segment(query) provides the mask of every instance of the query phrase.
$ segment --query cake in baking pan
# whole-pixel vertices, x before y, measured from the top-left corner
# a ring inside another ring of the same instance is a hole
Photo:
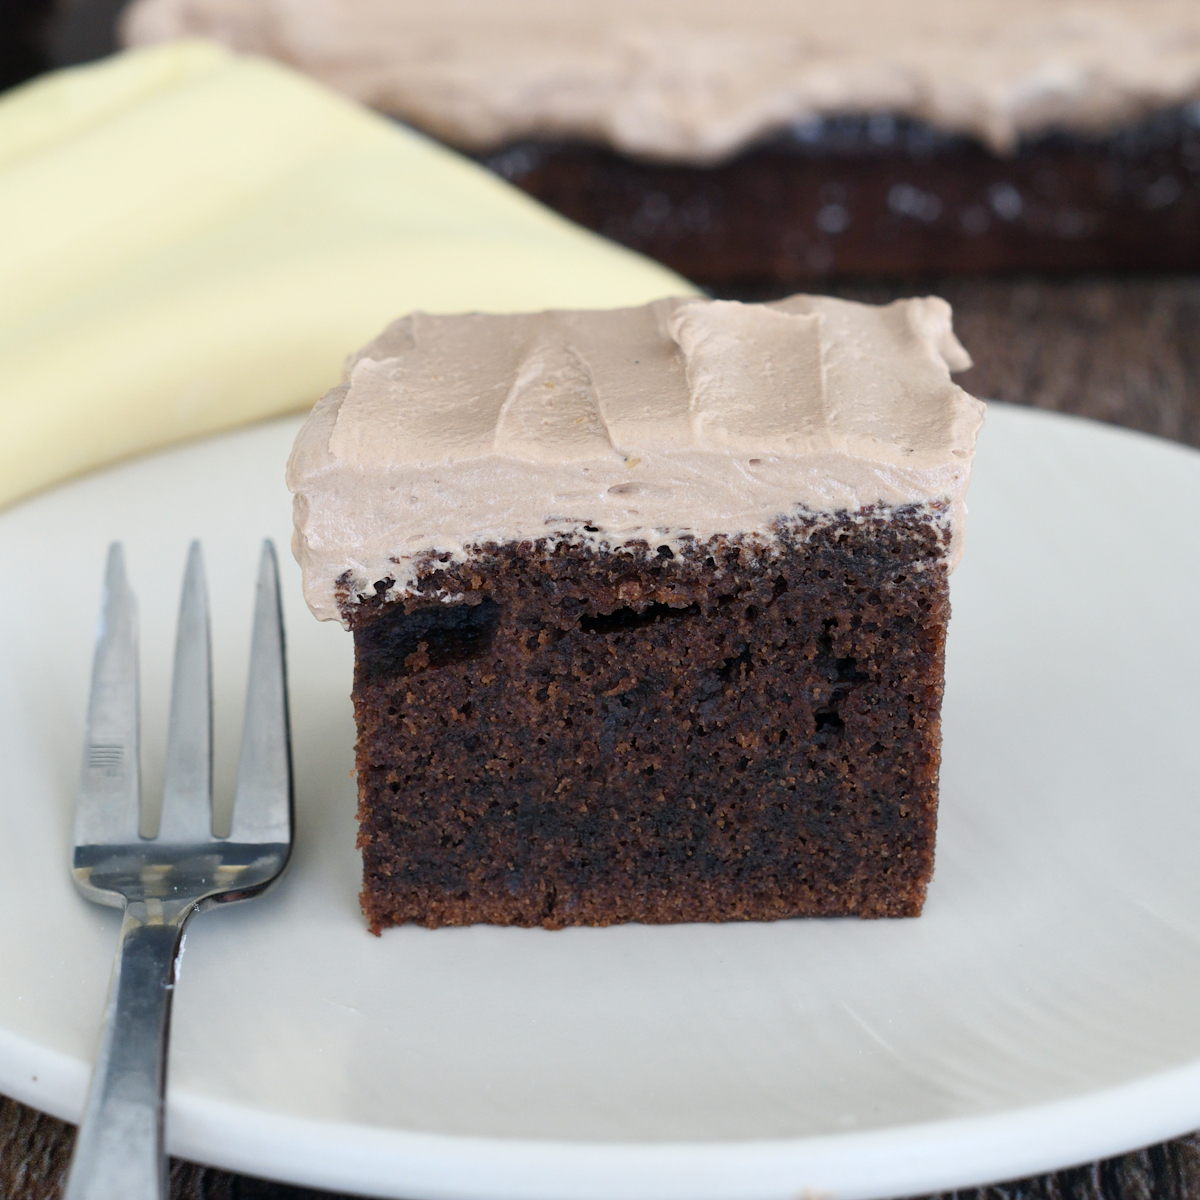
[[[563,925],[785,918],[806,915],[909,916],[919,914],[933,865],[948,576],[962,550],[964,497],[983,406],[951,382],[950,371],[969,365],[942,300],[921,298],[879,307],[800,295],[764,306],[683,297],[622,310],[402,317],[360,352],[299,433],[287,474],[295,499],[295,548],[312,612],[353,630],[363,908],[373,931],[395,923]]]
[[[292,63],[363,101],[479,156],[506,177],[567,215],[706,283],[722,286],[856,274],[1104,269],[1198,270],[1200,260],[1200,7],[1188,0],[757,0],[731,5],[722,0],[509,0],[135,0],[123,28],[133,43],[197,32]]]

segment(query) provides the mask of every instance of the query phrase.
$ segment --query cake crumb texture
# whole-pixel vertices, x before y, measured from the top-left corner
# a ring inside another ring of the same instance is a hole
[[[356,645],[355,702],[364,908],[372,932],[406,921],[432,927],[480,922],[543,927],[780,918],[811,915],[914,916],[920,913],[933,863],[945,630],[949,612],[944,527],[922,506],[801,521],[767,542],[719,536],[679,552],[637,543],[615,552],[555,539],[479,547],[465,563],[426,563],[418,594],[387,600],[384,580],[373,596],[344,598]]]

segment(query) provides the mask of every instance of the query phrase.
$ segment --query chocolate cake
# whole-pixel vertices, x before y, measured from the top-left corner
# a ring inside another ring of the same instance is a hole
[[[880,308],[800,295],[766,306],[685,298],[619,311],[404,317],[360,353],[299,434],[288,471],[307,601],[319,619],[339,619],[353,631],[364,912],[374,932],[392,923],[562,925],[784,918],[804,915],[917,916],[933,866],[948,574],[961,550],[964,497],[982,406],[951,383],[948,371],[969,366],[942,300],[906,300]]]
[[[134,0],[123,29],[133,44],[198,32],[299,66],[355,97],[460,147],[570,218],[659,259],[688,277],[715,287],[842,276],[1125,269],[1200,270],[1200,7],[1188,0],[933,0],[898,5],[894,0],[743,0],[616,0],[574,5],[555,0],[253,0]]]
[[[814,120],[713,167],[640,161],[585,142],[524,141],[483,157],[484,164],[562,214],[713,288],[820,280],[831,277],[1137,270],[1200,272],[1200,103],[1165,110],[1101,136],[1055,133],[1022,141],[1012,154],[998,154],[977,141],[887,114]]]

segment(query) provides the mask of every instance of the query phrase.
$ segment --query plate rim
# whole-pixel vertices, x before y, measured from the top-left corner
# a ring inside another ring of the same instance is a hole
[[[725,1200],[734,1193],[744,1200],[793,1200],[797,1195],[848,1200],[927,1194],[1024,1178],[1106,1158],[1185,1134],[1200,1126],[1200,1058],[1189,1063],[1081,1096],[989,1114],[803,1138],[730,1141],[587,1142],[424,1133],[275,1113],[175,1090],[168,1097],[167,1145],[172,1155],[229,1171],[296,1185],[398,1200],[515,1200]],[[88,1065],[0,1029],[0,1090],[12,1098],[74,1124],[82,1107]],[[24,1082],[31,1066],[40,1070],[35,1088]]]

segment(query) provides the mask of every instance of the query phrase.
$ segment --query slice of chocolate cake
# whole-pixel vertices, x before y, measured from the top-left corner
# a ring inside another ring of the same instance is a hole
[[[982,405],[951,383],[948,371],[969,366],[942,300],[908,300],[880,308],[802,295],[764,306],[685,298],[617,311],[403,317],[360,353],[299,434],[288,472],[296,507],[296,549],[313,613],[353,629],[364,910],[373,931],[394,923],[563,925],[779,918],[806,915],[918,915],[933,866],[948,574],[961,550],[964,497]]]

